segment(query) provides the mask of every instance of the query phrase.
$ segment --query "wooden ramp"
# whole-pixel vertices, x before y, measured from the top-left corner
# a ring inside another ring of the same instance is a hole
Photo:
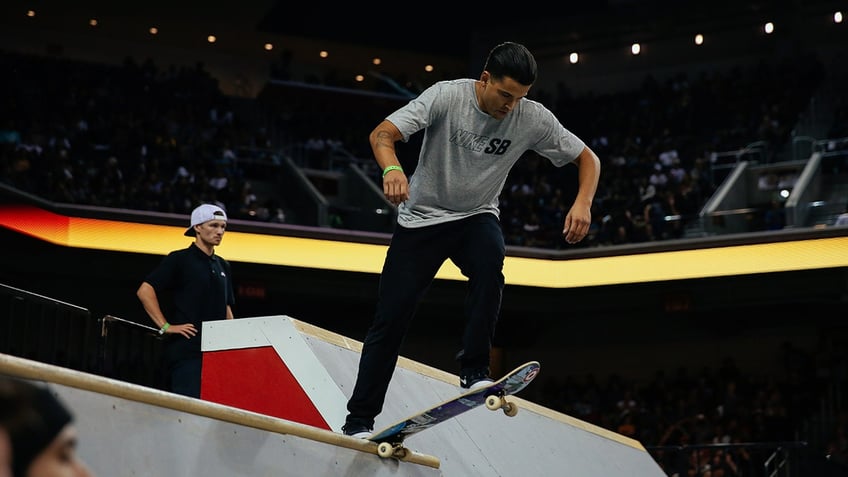
[[[663,472],[639,442],[512,396],[520,408],[518,415],[510,418],[482,407],[408,438],[406,444],[413,452],[403,461],[377,457],[375,443],[343,436],[337,432],[208,401],[198,400],[37,362],[0,354],[0,373],[48,383],[74,411],[80,434],[79,452],[98,476],[127,475],[284,476],[320,475],[373,476],[393,475],[466,477],[475,475],[504,476],[568,475],[572,477],[665,477]],[[377,428],[455,395],[459,391],[455,375],[402,358],[395,372],[383,413],[377,418]],[[298,332],[340,391],[335,399],[347,399],[354,384],[361,343],[284,316],[262,318],[284,320]]]

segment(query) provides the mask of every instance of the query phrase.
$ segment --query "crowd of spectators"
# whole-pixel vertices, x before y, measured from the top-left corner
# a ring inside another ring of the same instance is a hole
[[[593,213],[595,223],[588,239],[577,245],[566,245],[559,232],[576,176],[573,168],[557,170],[536,155],[529,153],[516,167],[501,198],[502,219],[508,245],[542,248],[590,247],[680,238],[722,179],[714,171],[715,153],[739,150],[751,144],[761,145],[764,160],[772,162],[785,155],[791,132],[826,73],[817,56],[800,54],[794,57],[690,74],[683,72],[661,81],[651,75],[632,90],[617,93],[573,95],[563,83],[555,91],[531,90],[531,97],[551,107],[567,127],[586,139],[604,161],[600,187]],[[363,140],[358,148],[350,139],[365,137],[375,121],[348,121],[345,113],[309,119],[315,130],[325,128],[357,132],[347,135],[345,147],[357,154],[371,154]],[[309,82],[334,86],[333,77],[323,79],[311,78]],[[761,215],[783,213],[782,202],[776,210],[761,210]],[[770,221],[772,228],[781,221]]]
[[[845,432],[848,416],[845,412],[836,417],[836,425],[826,428],[820,442],[808,441],[809,433],[804,424],[819,412],[821,400],[833,382],[845,382],[846,356],[843,350],[824,345],[815,352],[809,352],[787,342],[775,353],[780,363],[778,372],[761,374],[742,370],[732,358],[725,358],[695,371],[686,367],[658,370],[652,378],[640,381],[611,374],[604,380],[593,374],[545,381],[541,402],[548,407],[637,440],[645,446],[669,476],[729,477],[734,476],[763,476],[764,461],[772,454],[794,442],[805,441],[809,446],[790,449],[796,462],[801,459],[824,461],[827,455],[835,468],[848,473],[848,443]],[[725,447],[710,444],[732,444]]]
[[[567,127],[588,142],[602,160],[602,174],[593,209],[594,224],[589,236],[579,246],[588,247],[681,238],[688,224],[719,185],[712,169],[713,153],[736,150],[758,141],[768,144],[768,161],[774,161],[789,143],[790,133],[826,74],[817,57],[803,55],[775,63],[766,62],[724,70],[704,71],[694,77],[682,72],[661,82],[650,75],[637,89],[620,93],[572,95],[564,85],[555,93],[539,93],[554,98],[553,111]],[[561,224],[576,177],[573,169],[556,170],[547,162],[529,154],[528,160],[520,161],[510,178],[502,200],[503,221],[509,244],[556,249],[569,247],[560,236]]]
[[[773,162],[785,155],[792,131],[826,74],[819,58],[812,54],[798,54],[787,58],[691,73],[682,72],[662,80],[649,76],[631,90],[606,94],[584,93],[576,96],[562,83],[553,91],[531,90],[531,97],[549,106],[565,125],[587,141],[603,160],[603,172],[593,212],[594,223],[589,237],[578,245],[567,245],[561,237],[560,229],[577,178],[573,168],[556,169],[532,152],[516,165],[501,198],[502,221],[508,245],[553,249],[613,245],[681,238],[722,179],[713,170],[716,153],[739,150],[751,144],[761,144],[764,161]],[[316,130],[323,128],[328,136],[341,134],[326,128],[357,132],[345,136],[344,146],[355,154],[370,155],[365,140],[353,145],[355,138],[365,137],[375,121],[351,121],[344,113],[318,118],[306,114]],[[324,79],[312,78],[307,82],[336,86],[332,76]]]
[[[139,64],[129,57],[121,67],[2,52],[0,62],[9,73],[0,79],[2,112],[0,120],[0,163],[4,182],[52,201],[187,214],[199,201],[219,203],[235,218],[285,221],[285,206],[277,196],[257,197],[237,152],[256,149],[303,150],[317,138],[334,141],[335,148],[361,152],[347,131],[301,131],[302,137],[286,136],[287,145],[269,133],[269,125],[250,121],[235,113],[231,99],[221,95],[216,82],[199,62],[194,68],[160,68],[149,59]],[[726,71],[708,71],[693,79],[682,73],[663,81],[648,76],[638,88],[620,93],[572,95],[564,85],[555,92],[536,91],[569,128],[587,141],[603,160],[603,172],[593,208],[594,225],[579,248],[679,238],[717,185],[711,173],[710,155],[714,152],[741,148],[754,141],[768,141],[776,152],[786,143],[790,130],[825,73],[815,57],[799,57],[776,64],[762,63]],[[508,245],[555,249],[568,247],[560,232],[570,195],[574,193],[577,172],[570,166],[558,169],[530,152],[512,171],[501,199],[502,221]],[[312,113],[305,124],[345,124],[335,116],[317,121]],[[351,127],[369,127],[350,120]]]
[[[0,64],[6,73],[0,79],[0,167],[2,182],[53,202],[187,214],[200,202],[213,202],[225,208],[231,217],[250,219],[265,213],[270,220],[278,216],[281,205],[257,196],[236,153],[238,147],[270,147],[263,128],[243,121],[235,114],[231,102],[219,92],[217,83],[199,62],[193,67],[159,69],[150,59],[140,64],[128,57],[122,66],[89,63],[63,59],[34,57],[12,53],[0,53]]]

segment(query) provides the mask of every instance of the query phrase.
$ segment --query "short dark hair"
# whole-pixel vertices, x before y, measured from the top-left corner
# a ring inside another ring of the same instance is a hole
[[[532,53],[524,46],[520,44],[512,42],[504,42],[494,47],[489,53],[484,68],[495,79],[501,79],[504,77],[509,77],[521,84],[527,86],[533,85],[537,76],[537,63]]]

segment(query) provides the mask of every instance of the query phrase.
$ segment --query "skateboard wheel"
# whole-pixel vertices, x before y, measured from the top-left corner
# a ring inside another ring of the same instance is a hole
[[[387,458],[391,457],[394,453],[394,446],[387,442],[383,442],[378,445],[377,450],[378,455],[383,458]]]
[[[503,407],[503,410],[504,414],[510,417],[514,417],[518,412],[519,407],[515,405],[516,404],[510,402],[506,402]]]
[[[487,397],[485,403],[486,407],[491,410],[496,410],[502,407],[503,403],[501,397],[496,395],[492,395]]]

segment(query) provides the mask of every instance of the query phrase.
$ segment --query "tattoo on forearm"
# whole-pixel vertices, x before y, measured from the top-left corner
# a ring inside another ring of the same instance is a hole
[[[386,131],[379,131],[376,136],[376,147],[386,147],[394,150],[394,142],[390,133]]]

